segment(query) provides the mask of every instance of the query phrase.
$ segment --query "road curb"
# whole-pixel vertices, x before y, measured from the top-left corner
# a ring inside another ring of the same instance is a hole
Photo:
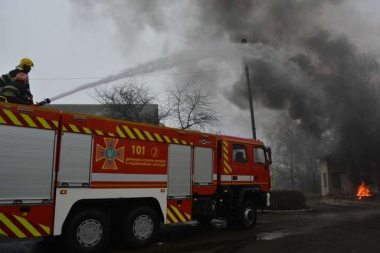
[[[321,201],[322,205],[323,204],[334,206],[345,206],[350,207],[348,206],[365,207],[380,207],[380,203],[376,203],[363,201],[361,202],[353,200],[344,199],[328,198],[324,197]]]
[[[300,212],[306,212],[313,211],[313,209],[309,208],[304,208],[306,209],[302,209],[288,210],[263,210],[264,213],[285,213]]]

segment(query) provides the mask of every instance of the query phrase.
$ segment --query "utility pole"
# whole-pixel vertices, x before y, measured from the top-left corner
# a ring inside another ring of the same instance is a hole
[[[246,58],[244,55],[245,72],[246,76],[246,80],[247,84],[249,101],[250,109],[251,120],[252,128],[253,139],[257,140],[256,139],[256,133],[255,122],[253,105],[252,96],[251,85],[250,80],[249,69],[247,65]],[[242,44],[246,44],[247,42],[247,41],[244,37],[241,42]]]

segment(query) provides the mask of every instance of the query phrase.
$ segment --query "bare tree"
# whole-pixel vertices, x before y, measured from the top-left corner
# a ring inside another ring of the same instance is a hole
[[[168,89],[167,90],[168,102],[172,112],[170,116],[171,120],[174,122],[176,127],[182,129],[204,129],[207,127],[213,127],[218,125],[220,117],[218,112],[214,108],[215,95],[211,91],[206,91],[200,86],[189,84],[190,85],[183,86],[177,85]]]
[[[203,89],[195,85],[191,85],[181,86],[177,85],[167,89],[162,96],[155,94],[145,85],[137,82],[133,80],[128,83],[100,89],[95,89],[96,93],[94,97],[101,104],[106,105],[107,109],[106,116],[115,118],[140,122],[153,122],[157,121],[162,126],[168,125],[183,129],[204,129],[215,126],[219,123],[219,113],[214,109],[213,102],[216,96],[211,92],[207,92]],[[150,104],[158,104],[159,110],[158,115],[152,115],[152,112],[146,109]],[[152,117],[157,117],[157,120],[152,120]]]
[[[102,104],[106,105],[107,109],[105,113],[109,117],[127,120],[132,120],[138,122],[155,122],[154,118],[158,116],[147,109],[147,105],[152,104],[156,98],[156,94],[151,93],[149,89],[142,83],[138,83],[133,80],[128,83],[123,84],[105,88],[101,88],[95,89],[96,92],[95,99]]]
[[[273,161],[272,170],[274,181],[274,188],[281,189],[301,190],[307,192],[319,192],[320,187],[319,172],[320,164],[319,156],[320,154],[319,149],[320,145],[313,135],[310,134],[300,127],[300,122],[291,119],[286,112],[282,111],[276,115],[273,122],[265,127],[265,134],[273,150]]]

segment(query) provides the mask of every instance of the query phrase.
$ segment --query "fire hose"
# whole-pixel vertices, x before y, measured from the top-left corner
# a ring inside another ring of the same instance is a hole
[[[46,98],[42,101],[31,105],[34,106],[38,106],[36,107],[47,105],[45,104],[50,104],[50,102],[51,102],[49,98]],[[2,96],[0,96],[0,102],[8,102],[6,97]]]

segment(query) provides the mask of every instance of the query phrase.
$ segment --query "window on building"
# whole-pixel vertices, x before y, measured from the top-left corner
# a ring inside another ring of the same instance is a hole
[[[255,163],[265,164],[266,159],[265,158],[265,153],[263,148],[259,147],[255,147],[254,150],[254,159]]]
[[[238,144],[233,144],[233,161],[235,162],[242,163],[246,163],[247,161],[246,154],[246,150],[244,145]]]

